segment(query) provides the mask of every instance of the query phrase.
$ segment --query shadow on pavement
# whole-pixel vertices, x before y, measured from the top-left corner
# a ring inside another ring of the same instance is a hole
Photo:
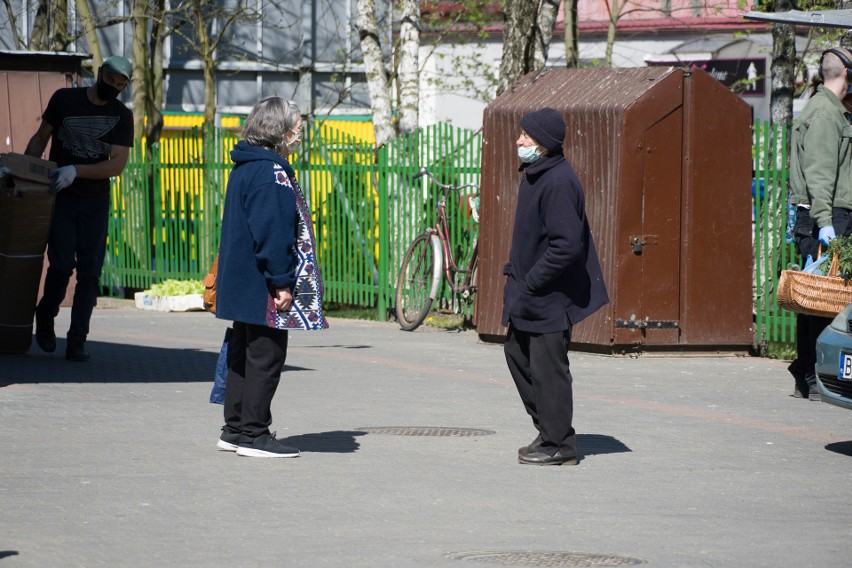
[[[283,444],[295,447],[304,452],[343,453],[351,453],[357,451],[361,444],[356,439],[356,437],[366,435],[366,432],[356,431],[331,431],[327,432],[304,434],[279,439]]]
[[[577,434],[577,445],[582,455],[594,455],[631,452],[633,451],[619,440],[611,436],[596,434]]]
[[[0,354],[0,387],[15,384],[84,382],[89,383],[157,383],[208,382],[212,385],[218,353],[189,348],[167,348],[88,341],[86,347],[92,358],[88,363],[70,362],[64,359],[65,341],[59,340],[54,354],[43,353],[34,343],[28,354]],[[304,367],[285,366],[284,372],[312,371]]]
[[[848,441],[831,443],[825,446],[825,449],[833,452],[852,457],[852,440]]]
[[[0,559],[6,558],[7,557],[16,556],[19,554],[18,551],[0,551]]]

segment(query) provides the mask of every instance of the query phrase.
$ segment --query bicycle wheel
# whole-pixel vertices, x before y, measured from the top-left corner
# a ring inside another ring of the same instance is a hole
[[[437,236],[426,233],[419,234],[409,247],[403,260],[398,279],[396,294],[396,316],[401,328],[407,331],[411,331],[417,328],[425,319],[436,296],[441,276],[443,258],[440,240]]]

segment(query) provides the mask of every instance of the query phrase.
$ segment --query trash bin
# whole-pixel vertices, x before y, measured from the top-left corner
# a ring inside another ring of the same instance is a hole
[[[55,163],[18,154],[0,154],[0,161],[12,170],[13,175],[0,178],[0,291],[0,353],[26,353],[31,343],[34,312],[42,272],[43,260],[51,223],[54,199],[48,191],[48,173],[56,167]]]
[[[508,258],[519,177],[515,143],[519,133],[519,118],[529,111],[548,106],[561,112],[567,124],[565,154],[584,186],[588,213],[611,303],[574,328],[573,341],[578,348],[608,352],[660,349],[746,350],[752,343],[752,280],[751,197],[746,189],[751,181],[751,113],[747,104],[702,70],[652,67],[625,69],[548,69],[528,75],[486,107],[484,115],[481,188],[480,279],[477,294],[477,331],[485,340],[502,338],[506,330],[500,323],[503,283],[502,268]]]

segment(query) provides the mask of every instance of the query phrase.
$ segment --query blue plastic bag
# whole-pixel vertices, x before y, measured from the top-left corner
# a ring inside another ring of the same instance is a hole
[[[812,274],[816,274],[817,273],[821,274],[825,273],[821,267],[825,262],[828,258],[828,254],[824,254],[812,262],[810,256],[808,256],[805,266],[801,272]]]
[[[226,330],[224,339],[217,362],[212,390],[210,396],[210,403],[217,404],[224,404],[228,370],[230,361],[229,347],[233,332],[233,329],[229,327]]]

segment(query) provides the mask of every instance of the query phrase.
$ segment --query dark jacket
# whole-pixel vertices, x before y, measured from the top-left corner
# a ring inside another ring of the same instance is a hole
[[[565,330],[584,319],[609,301],[586,215],[583,189],[573,169],[561,153],[545,156],[531,164],[522,166],[523,176],[519,189],[509,261],[504,270],[507,280],[505,285],[502,323],[530,333],[551,333]]]
[[[293,173],[287,161],[273,151],[239,141],[230,153],[235,166],[229,177],[222,223],[217,282],[217,318],[267,326],[267,315],[274,289],[294,287],[296,266],[294,252],[298,222],[296,199],[290,187],[279,182],[278,176],[286,172],[289,176]]]

